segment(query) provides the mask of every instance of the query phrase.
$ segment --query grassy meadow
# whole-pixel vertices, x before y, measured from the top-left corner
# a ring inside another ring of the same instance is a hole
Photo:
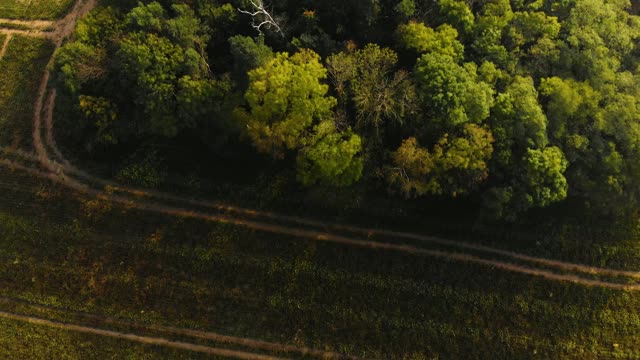
[[[0,112],[0,146],[15,146],[28,148],[31,142],[32,121],[37,91],[46,65],[53,50],[53,44],[45,39],[20,36],[13,36],[3,57],[0,61]]]

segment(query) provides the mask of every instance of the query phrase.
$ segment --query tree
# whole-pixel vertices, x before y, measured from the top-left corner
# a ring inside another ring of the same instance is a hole
[[[363,162],[359,154],[361,150],[362,142],[360,137],[350,131],[340,133],[336,129],[333,121],[327,120],[322,122],[315,127],[314,135],[308,140],[308,144],[298,153],[297,162],[297,175],[300,182],[308,187],[317,183],[332,186],[349,186],[360,179],[363,168]]]
[[[544,149],[527,149],[523,157],[513,164],[514,173],[506,179],[504,184],[491,188],[485,195],[485,205],[495,216],[511,220],[515,219],[524,212],[532,208],[541,208],[563,200],[567,197],[569,186],[565,174],[568,163],[561,150],[557,147],[548,147]]]
[[[277,32],[282,34],[282,30],[278,22],[267,9],[263,1],[261,0],[249,0],[250,5],[251,3],[252,9],[250,10],[238,9],[239,12],[248,15],[252,17],[252,27],[258,31],[261,36],[263,33],[263,28]]]
[[[464,55],[464,46],[457,40],[458,32],[454,28],[446,24],[440,26],[435,30],[421,23],[413,22],[399,26],[397,32],[397,36],[401,43],[405,48],[417,51],[419,53],[431,53],[436,52],[440,54],[450,56],[457,62],[463,59]]]
[[[467,122],[479,124],[488,118],[490,109],[493,103],[493,89],[487,84],[478,80],[475,66],[470,64],[465,67],[458,65],[451,56],[434,53],[430,53],[422,56],[418,61],[415,68],[415,75],[424,106],[435,122],[443,129],[449,129]]]
[[[559,34],[561,27],[556,17],[548,16],[542,12],[515,12],[506,32],[504,42],[506,46],[511,52],[524,53],[532,46],[543,39],[556,40]]]
[[[402,1],[398,2],[394,8],[395,12],[400,16],[402,20],[410,19],[411,18],[415,15],[416,11],[416,5],[414,0],[400,0]]]
[[[548,145],[547,128],[547,119],[538,100],[538,93],[534,86],[533,79],[517,76],[507,88],[505,92],[497,96],[490,120],[492,131],[496,139],[496,155],[495,159],[501,169],[508,172],[514,161],[525,153],[528,148],[537,149],[543,149]]]
[[[622,1],[577,0],[568,18],[563,25],[567,33],[566,42],[562,57],[566,59],[573,76],[580,80],[587,80],[596,88],[605,83],[615,81],[615,72],[619,70],[625,60],[636,47],[637,41],[640,37],[640,22],[637,17],[629,15],[627,10],[628,2]]]
[[[106,62],[107,58],[106,53],[103,49],[91,46],[81,42],[75,42],[65,45],[57,52],[54,65],[57,70],[57,79],[59,83],[63,84],[65,90],[74,95],[79,94],[84,84],[104,77],[107,73],[107,69]]]
[[[332,118],[331,111],[336,104],[335,98],[327,96],[328,86],[320,82],[326,78],[326,70],[320,62],[320,57],[311,50],[302,50],[290,57],[287,53],[280,53],[264,65],[249,72],[250,83],[245,98],[249,107],[249,112],[239,107],[236,111],[236,116],[246,124],[247,132],[255,147],[261,152],[271,155],[276,158],[282,158],[287,150],[295,150],[301,147],[314,122]]]
[[[176,105],[174,96],[176,84],[180,73],[186,72],[184,68],[188,61],[183,50],[168,39],[151,33],[134,33],[121,42],[117,55],[120,66],[120,72],[131,90],[133,97],[133,102],[143,110],[144,115],[138,125],[138,131],[171,137],[176,135],[180,127],[174,114],[174,110]]]
[[[406,72],[402,71],[395,71],[398,59],[397,54],[390,49],[371,44],[362,49],[351,52],[345,52],[330,56],[327,60],[330,77],[340,98],[345,100],[349,94],[355,106],[357,122],[355,128],[362,132],[373,129],[377,131],[387,121],[401,122],[415,111],[417,97],[414,86]]]
[[[439,0],[438,3],[440,12],[446,23],[451,25],[456,28],[459,33],[463,35],[463,38],[472,35],[474,26],[475,17],[468,4],[466,1],[456,0]]]
[[[601,111],[599,104],[602,98],[601,94],[594,90],[588,83],[580,82],[570,79],[565,80],[558,77],[541,79],[539,90],[543,100],[546,116],[547,114],[549,125],[549,133],[552,139],[557,143],[562,144],[574,135],[585,136],[590,135],[583,130],[589,129],[590,125],[598,122],[602,117]],[[571,154],[579,149],[564,145],[563,149]]]
[[[567,162],[562,151],[556,146],[546,148],[542,150],[534,149],[528,149],[523,159],[524,162],[525,174],[521,180],[526,189],[522,192],[524,194],[524,208],[533,207],[545,207],[551,204],[565,199],[567,195],[568,185],[564,173],[567,168]]]
[[[114,144],[118,142],[117,136],[114,133],[114,128],[113,123],[118,120],[118,111],[114,103],[107,98],[101,97],[85,96],[81,95],[79,98],[79,106],[85,118],[91,125],[95,133],[95,142],[99,144]]]
[[[233,62],[233,74],[236,81],[240,86],[241,89],[246,90],[248,83],[248,72],[265,64],[274,57],[272,49],[264,44],[264,38],[261,38],[257,41],[250,37],[236,35],[228,39],[230,45]]]
[[[472,47],[476,52],[481,60],[493,62],[501,68],[510,72],[514,72],[517,59],[513,58],[505,47],[502,42],[504,32],[514,16],[509,0],[491,0],[485,4],[480,15],[476,20],[474,38]]]
[[[435,144],[432,151],[421,148],[416,139],[412,137],[405,140],[402,144],[392,155],[394,167],[390,169],[388,179],[391,185],[396,188],[407,198],[416,197],[428,194],[457,196],[470,193],[489,177],[488,162],[493,152],[493,136],[489,131],[473,124],[466,124],[462,136],[450,138],[447,133]]]
[[[112,7],[102,7],[94,10],[78,20],[74,34],[75,41],[94,47],[103,48],[111,40],[120,36],[125,28],[125,24],[121,19],[119,11]]]

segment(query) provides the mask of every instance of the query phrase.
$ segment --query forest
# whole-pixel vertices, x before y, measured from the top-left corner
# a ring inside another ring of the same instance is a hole
[[[66,115],[57,131],[64,144],[89,158],[126,158],[127,154],[144,152],[143,163],[166,157],[177,146],[198,152],[201,165],[225,171],[216,161],[221,157],[251,167],[254,163],[287,168],[301,187],[366,188],[398,198],[429,202],[431,198],[470,199],[496,218],[512,220],[530,210],[548,207],[571,199],[602,214],[627,214],[636,212],[640,202],[640,18],[628,0],[433,0],[242,0],[220,1],[202,0],[156,1],[108,0],[78,23],[73,40],[65,44],[56,55],[53,72]],[[137,166],[128,174],[144,185],[154,186],[153,168]]]

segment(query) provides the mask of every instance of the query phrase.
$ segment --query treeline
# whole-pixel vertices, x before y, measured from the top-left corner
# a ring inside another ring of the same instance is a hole
[[[358,183],[383,184],[391,194],[411,198],[435,195],[452,197],[473,196],[497,217],[512,218],[531,208],[545,207],[571,196],[602,212],[633,211],[638,205],[640,189],[640,99],[639,54],[640,18],[632,14],[627,0],[469,0],[330,0],[322,1],[300,0],[168,1],[136,3],[128,0],[106,0],[101,7],[79,22],[74,40],[59,50],[55,64],[58,85],[73,107],[69,110],[74,126],[68,131],[90,151],[109,149],[147,139],[183,138],[217,153],[231,141],[240,141],[295,168],[299,182],[306,186],[353,186]]]

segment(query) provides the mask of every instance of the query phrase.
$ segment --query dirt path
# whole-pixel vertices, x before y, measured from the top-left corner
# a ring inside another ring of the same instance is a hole
[[[75,26],[78,19],[84,16],[97,5],[97,0],[78,0],[74,5],[70,12],[62,19],[55,22],[55,29],[53,32],[53,36],[56,46],[56,50],[60,47],[63,40],[71,35],[75,29]]]
[[[39,30],[24,30],[12,29],[0,28],[0,32],[1,34],[10,35],[18,35],[31,37],[50,38],[52,37],[51,33],[45,32],[43,32]]]
[[[10,34],[6,35],[6,36],[1,48],[0,49],[0,59],[2,59],[7,50],[10,40],[11,42],[12,35]]]
[[[20,20],[0,18],[0,24],[9,24],[16,25],[33,29],[38,30],[42,30],[54,26],[55,22],[54,21],[40,20]]]
[[[75,28],[76,21],[81,17],[85,15],[97,5],[97,0],[78,0],[74,5],[70,12],[61,20],[56,22],[56,29],[53,33],[54,44],[55,46],[51,57],[46,67],[37,92],[37,99],[34,106],[33,129],[33,145],[43,165],[50,164],[41,136],[42,115],[44,102],[50,75],[50,70],[53,64],[57,50],[61,47],[63,40],[71,35]],[[53,104],[51,103],[48,107],[52,110],[46,111],[47,115],[52,117]],[[48,167],[49,170],[60,171],[60,169]],[[52,101],[55,100],[55,89],[53,93]],[[51,118],[47,121],[52,123]]]
[[[200,345],[179,341],[173,341],[165,338],[144,336],[129,333],[125,333],[93,327],[48,320],[36,317],[22,315],[8,312],[0,311],[0,317],[13,320],[65,330],[121,339],[144,344],[168,347],[202,353],[210,355],[221,356],[238,359],[255,360],[278,360],[282,358],[246,352]]]
[[[280,353],[287,353],[307,356],[308,355],[324,359],[343,359],[358,360],[359,358],[336,353],[317,350],[304,347],[299,347],[246,338],[229,336],[211,332],[172,327],[157,325],[151,325],[128,321],[118,319],[84,312],[73,311],[53,306],[36,304],[28,301],[2,296],[0,296],[0,302],[30,307],[37,310],[54,311],[80,317],[89,321],[100,323],[94,325],[116,325],[150,331],[160,332],[177,336],[185,336],[218,342],[219,343],[238,345],[252,349]]]

